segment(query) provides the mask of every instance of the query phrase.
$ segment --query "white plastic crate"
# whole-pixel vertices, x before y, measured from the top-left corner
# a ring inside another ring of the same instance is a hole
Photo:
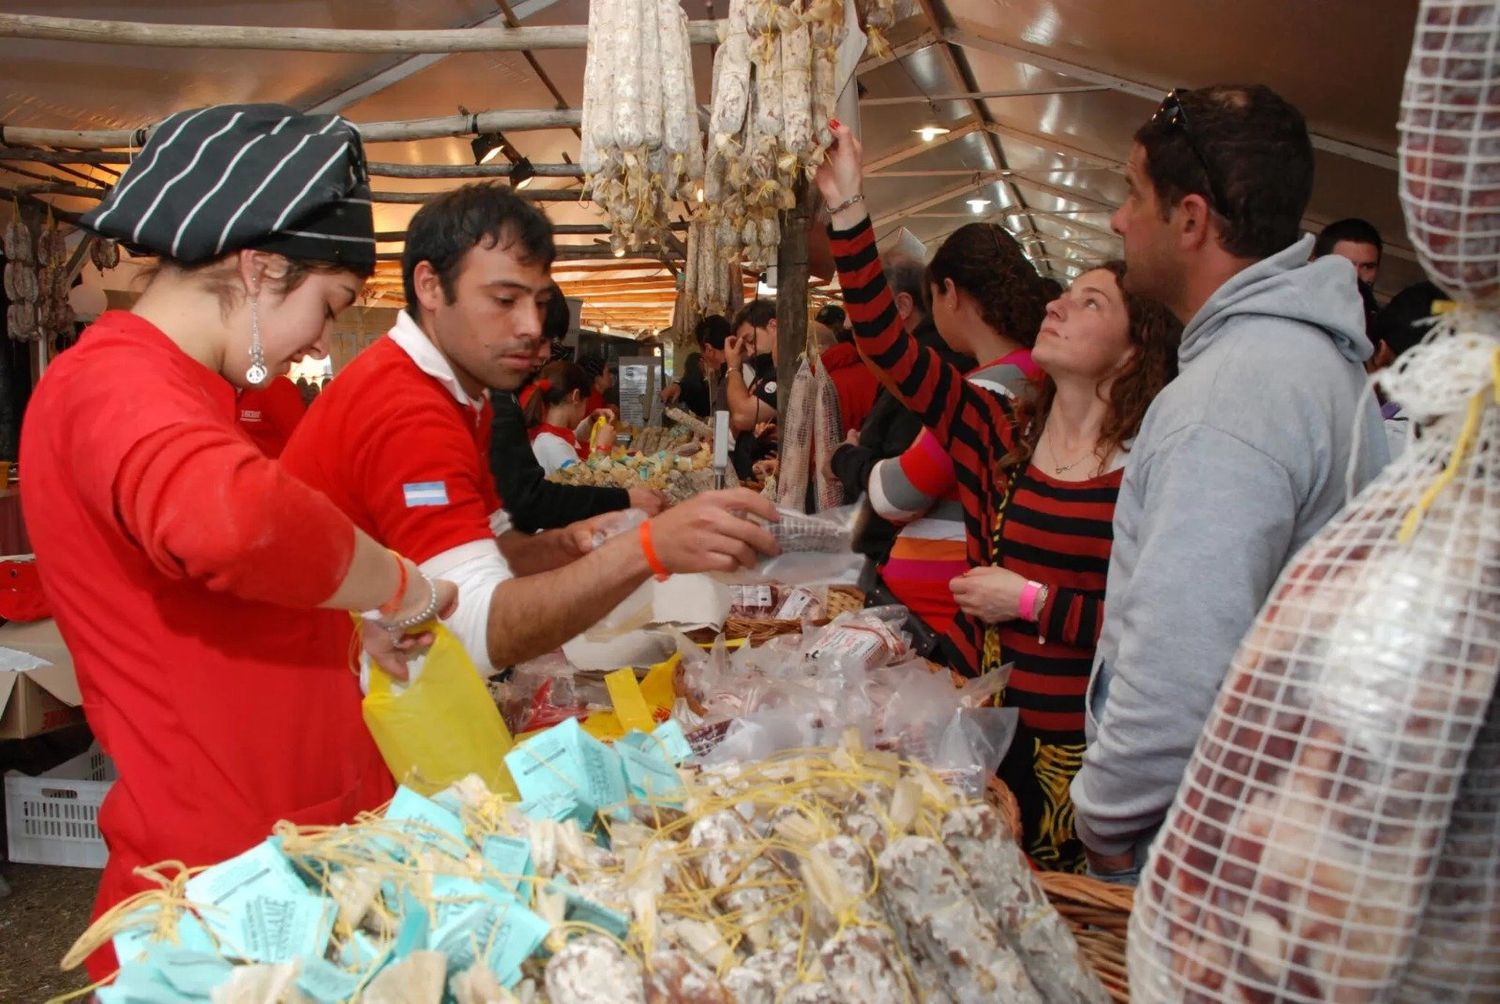
[[[97,825],[98,810],[115,777],[114,765],[96,746],[36,778],[13,772],[4,781],[8,856],[12,862],[94,868],[103,868],[108,853]]]

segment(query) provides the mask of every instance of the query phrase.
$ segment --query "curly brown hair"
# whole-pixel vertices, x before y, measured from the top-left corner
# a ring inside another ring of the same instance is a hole
[[[1124,300],[1129,320],[1128,339],[1136,350],[1109,388],[1107,399],[1109,408],[1099,434],[1098,455],[1102,462],[1136,436],[1151,402],[1177,374],[1177,355],[1183,326],[1167,309],[1155,301],[1131,294],[1125,287],[1125,262],[1113,259],[1095,267],[1113,273]],[[1002,473],[1031,461],[1053,403],[1057,386],[1048,376],[1029,397],[1020,400],[1016,410],[1016,423],[1021,432],[1013,449],[999,462]]]
[[[926,285],[929,292],[949,280],[976,300],[984,321],[1004,336],[1027,347],[1033,346],[1048,302],[1042,279],[1012,234],[998,224],[972,223],[957,229],[938,249],[926,270]]]

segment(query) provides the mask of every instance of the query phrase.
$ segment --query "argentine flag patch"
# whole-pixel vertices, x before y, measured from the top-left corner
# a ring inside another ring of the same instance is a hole
[[[449,502],[445,483],[440,481],[430,482],[410,483],[402,484],[406,508],[411,508],[427,506],[446,506]]]

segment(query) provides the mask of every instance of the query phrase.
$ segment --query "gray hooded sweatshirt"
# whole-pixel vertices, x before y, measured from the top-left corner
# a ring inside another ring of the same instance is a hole
[[[1383,425],[1361,364],[1372,354],[1352,265],[1332,254],[1310,265],[1311,236],[1238,273],[1215,293],[1185,328],[1179,354],[1180,374],[1153,403],[1133,444],[1116,510],[1104,623],[1088,698],[1087,752],[1071,788],[1079,834],[1088,847],[1103,855],[1135,850],[1138,865],[1166,814],[1234,654],[1287,561],[1346,503],[1346,472],[1351,451],[1359,453],[1353,490],[1361,489],[1388,460]]]

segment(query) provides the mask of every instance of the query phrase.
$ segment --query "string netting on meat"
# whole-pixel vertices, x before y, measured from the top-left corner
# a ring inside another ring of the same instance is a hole
[[[1457,299],[1500,308],[1500,0],[1422,0],[1401,103],[1401,200],[1413,245],[1433,279]]]
[[[782,434],[777,494],[779,506],[801,512],[822,512],[842,504],[842,489],[830,473],[828,463],[841,438],[839,402],[836,389],[811,342],[794,380],[787,408],[786,428]],[[809,485],[814,492],[809,500]]]
[[[1500,708],[1492,697],[1483,727],[1470,755],[1451,818],[1408,970],[1392,999],[1398,1004],[1451,1004],[1458,1001],[1500,1000]]]
[[[1500,328],[1493,316],[1465,312],[1450,316],[1381,381],[1423,423],[1423,435],[1296,555],[1286,568],[1233,662],[1142,878],[1131,923],[1128,955],[1133,992],[1144,1001],[1386,1001],[1412,957],[1459,787],[1490,702],[1500,664]]]

